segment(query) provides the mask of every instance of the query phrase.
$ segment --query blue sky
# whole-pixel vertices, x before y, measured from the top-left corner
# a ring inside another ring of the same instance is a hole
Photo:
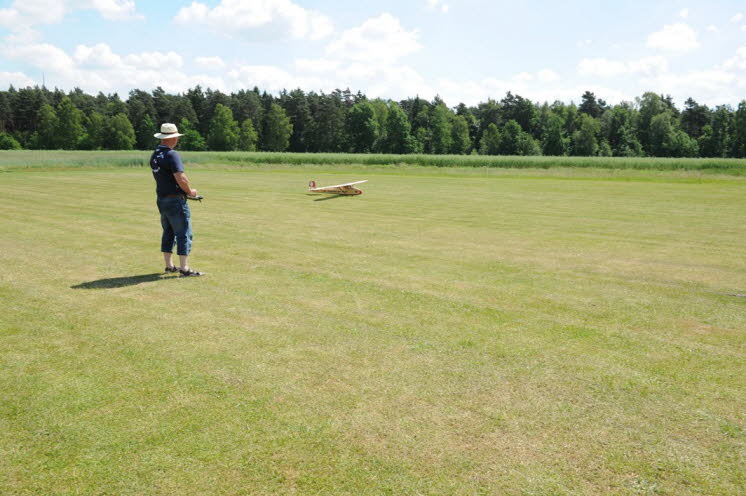
[[[0,2],[0,87],[41,84],[42,74],[48,86],[69,90],[77,86],[88,92],[120,93],[124,98],[132,88],[151,90],[157,86],[178,93],[198,84],[228,92],[255,86],[273,93],[283,88],[322,91],[348,87],[372,97],[399,99],[416,95],[429,99],[438,94],[451,106],[501,98],[509,90],[536,101],[577,101],[586,88],[612,103],[631,99],[649,90],[672,95],[679,105],[690,95],[703,104],[736,104],[746,97],[746,0],[693,1],[578,1],[390,0],[347,2],[324,0],[210,0],[182,1],[86,0],[4,0]]]

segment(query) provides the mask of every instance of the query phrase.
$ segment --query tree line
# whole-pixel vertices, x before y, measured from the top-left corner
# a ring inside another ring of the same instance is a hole
[[[184,150],[321,152],[587,156],[658,157],[705,157],[746,158],[746,99],[735,108],[725,104],[710,108],[689,98],[679,110],[670,97],[648,92],[633,101],[610,105],[590,91],[583,93],[579,104],[558,102],[539,104],[509,92],[500,100],[489,99],[479,105],[450,107],[437,96],[432,102],[416,97],[400,101],[367,98],[364,94],[338,90],[328,93],[283,90],[276,96],[254,89],[228,94],[198,86],[181,94],[168,94],[160,87],[150,92],[134,89],[124,101],[116,94],[90,95],[77,88],[67,93],[39,87],[11,88],[0,92],[0,149],[128,150],[153,148],[157,141],[153,136],[163,122],[175,122],[183,134],[179,147]]]

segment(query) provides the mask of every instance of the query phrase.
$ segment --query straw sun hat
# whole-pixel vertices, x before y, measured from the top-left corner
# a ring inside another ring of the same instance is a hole
[[[172,123],[165,123],[161,125],[160,133],[154,134],[154,137],[160,139],[165,139],[179,137],[184,135],[179,133],[176,125]]]

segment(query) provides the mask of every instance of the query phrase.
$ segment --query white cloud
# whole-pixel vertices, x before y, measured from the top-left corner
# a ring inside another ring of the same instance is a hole
[[[180,9],[173,21],[180,24],[202,24],[219,33],[246,38],[252,40],[266,40],[286,38],[320,40],[330,35],[333,31],[333,26],[330,18],[316,11],[305,9],[289,0],[263,0],[259,1],[221,0],[216,7],[210,9],[207,5],[194,1],[190,6]]]
[[[577,41],[576,46],[579,48],[583,48],[588,47],[592,44],[592,40],[588,39],[585,40]]]
[[[119,68],[123,66],[122,58],[118,55],[113,53],[110,47],[105,44],[101,43],[93,46],[78,45],[75,50],[74,56],[74,60],[78,67],[95,69],[100,68]]]
[[[544,82],[553,82],[559,80],[560,76],[555,72],[549,69],[542,69],[537,73],[537,77],[539,81]]]
[[[317,58],[315,59],[296,59],[294,63],[296,69],[302,72],[321,73],[328,73],[337,70],[341,64],[338,60],[334,60],[322,58]]]
[[[686,19],[687,18],[689,14],[689,10],[688,8],[684,8],[679,12],[679,16],[682,18]]]
[[[0,9],[0,27],[10,27],[18,23],[19,16],[19,12],[14,9],[5,8],[7,9]]]
[[[75,66],[75,61],[62,50],[50,44],[44,43],[23,44],[13,45],[8,43],[0,45],[0,54],[9,59],[16,59],[25,60],[32,65],[50,72],[54,72],[62,74],[69,75]]]
[[[734,23],[738,23],[739,22],[744,18],[744,14],[739,12],[740,13],[735,14],[730,20],[730,22]]]
[[[23,60],[45,72],[47,82],[51,85],[69,89],[78,87],[91,93],[119,91],[125,93],[133,88],[150,89],[160,86],[169,92],[181,92],[198,84],[222,89],[226,86],[221,79],[200,75],[188,75],[180,71],[181,57],[173,52],[148,52],[123,56],[116,53],[107,45],[103,43],[91,46],[78,45],[71,56],[59,48],[46,43],[16,44],[7,42],[0,44],[0,55],[6,58]],[[166,60],[173,70],[165,72],[160,69]]]
[[[333,82],[325,80],[316,76],[298,76],[278,67],[261,65],[244,65],[230,71],[228,75],[230,82],[230,86],[234,88],[244,88],[256,86],[263,90],[275,93],[283,89],[301,88],[305,90],[315,89],[330,89],[334,87]]]
[[[699,43],[697,39],[697,34],[689,25],[682,23],[678,23],[671,25],[665,25],[662,30],[649,35],[647,41],[647,46],[653,48],[674,53],[684,53],[689,52],[699,47]]]
[[[638,74],[650,76],[668,71],[668,62],[666,58],[662,56],[651,56],[631,61],[625,61],[611,60],[603,58],[585,58],[581,60],[578,66],[578,73],[582,76],[597,76],[606,78],[624,75],[629,75]]]
[[[135,1],[125,0],[88,0],[81,3],[85,6],[98,11],[102,17],[108,20],[117,20],[140,19],[144,17],[136,13]]]
[[[746,70],[746,46],[741,46],[737,51],[735,56],[727,60],[722,64],[722,68],[728,70]]]
[[[417,39],[418,35],[418,30],[408,31],[400,24],[399,20],[387,12],[377,17],[368,19],[359,26],[344,31],[339,38],[326,47],[327,55],[335,58],[359,61],[375,64],[385,64],[392,63],[400,58],[420,50],[421,46]]]
[[[196,65],[203,69],[213,71],[217,71],[222,69],[226,66],[225,62],[221,58],[217,56],[211,57],[198,57],[194,59]]]
[[[80,9],[87,9],[96,10],[104,19],[111,20],[143,19],[141,15],[137,14],[135,10],[135,2],[130,0],[59,0],[55,1],[43,0],[15,0],[10,8],[0,9],[0,25],[14,31],[29,28],[36,25],[53,24],[61,22],[69,11]]]
[[[386,67],[379,70],[374,81],[369,88],[370,95],[375,98],[379,97],[383,98],[402,99],[418,95],[427,98],[433,98],[437,93],[436,89],[427,84],[426,80],[414,69],[407,65],[392,67]]]
[[[182,56],[172,51],[166,52],[161,52],[156,51],[152,52],[145,52],[137,54],[131,54],[124,57],[127,64],[135,67],[156,70],[161,70],[162,67],[179,68],[183,67],[183,60]]]
[[[546,68],[534,73],[522,72],[514,75],[511,80],[520,83],[526,83],[536,81],[546,83],[554,82],[560,79],[560,76],[555,72]]]
[[[438,81],[437,88],[440,95],[450,106],[462,102],[468,105],[473,105],[484,101],[488,98],[501,99],[509,91],[536,102],[552,102],[556,100],[560,100],[568,102],[573,100],[577,101],[586,90],[591,91],[600,96],[610,103],[615,103],[632,100],[634,96],[609,87],[585,84],[581,85],[572,84],[547,86],[540,81],[518,81],[514,76],[508,79],[485,78],[480,81],[457,81],[445,79]]]
[[[448,13],[450,6],[447,4],[440,0],[427,0],[428,8],[432,10],[440,10],[443,14]]]
[[[3,89],[7,89],[11,85],[22,88],[39,84],[31,78],[29,78],[26,74],[19,72],[0,72],[0,81],[3,81],[4,86]]]
[[[10,8],[0,9],[0,25],[14,30],[21,27],[27,27],[38,24],[52,24],[60,22],[64,17],[66,10],[65,1],[25,0],[15,0]]]
[[[728,102],[732,97],[733,85],[736,81],[736,76],[729,72],[717,69],[694,71],[683,74],[664,74],[654,78],[641,80],[651,90],[674,95],[682,99],[693,95],[698,99],[722,102],[725,95]]]
[[[708,27],[707,25],[707,31],[710,32],[717,33],[719,32],[719,28],[717,26],[713,25],[709,25]]]

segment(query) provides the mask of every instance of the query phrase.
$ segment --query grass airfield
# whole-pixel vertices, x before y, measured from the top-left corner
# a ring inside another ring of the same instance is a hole
[[[746,491],[746,296],[746,269],[746,178],[657,171],[440,169],[408,167],[187,165],[187,173],[206,201],[190,204],[195,232],[192,266],[209,274],[190,280],[161,274],[160,231],[151,172],[142,167],[17,170],[0,174],[3,196],[0,233],[0,494],[531,494],[738,494]],[[305,194],[310,178],[321,185],[368,178],[363,196],[331,198]]]

